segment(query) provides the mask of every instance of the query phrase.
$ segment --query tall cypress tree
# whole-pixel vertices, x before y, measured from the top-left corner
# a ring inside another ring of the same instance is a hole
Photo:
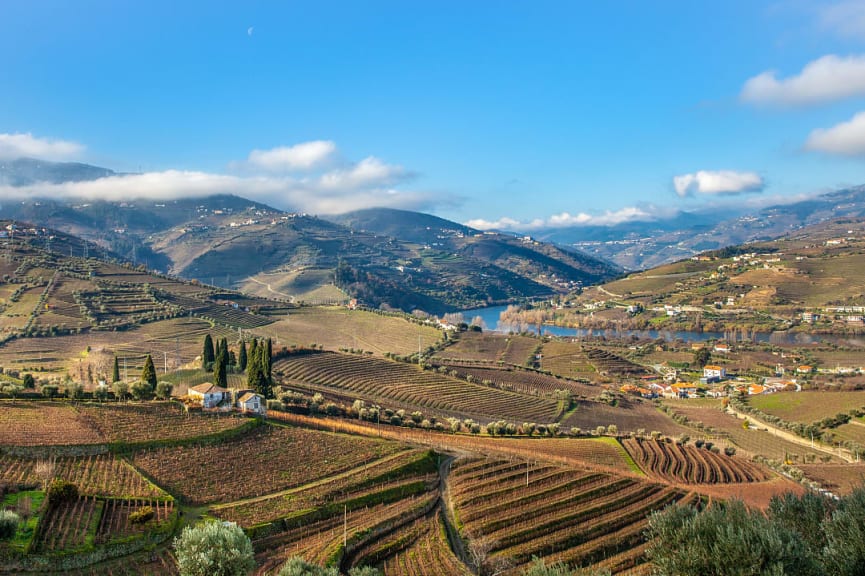
[[[153,361],[151,355],[148,354],[145,361],[141,376],[141,381],[145,382],[149,385],[151,392],[155,389],[157,382],[157,377]]]
[[[212,365],[215,360],[214,344],[210,334],[206,334],[204,341],[202,355],[202,368],[208,371],[212,370]]]
[[[249,356],[249,362],[251,363],[256,356],[258,343],[257,339],[253,338],[250,345]]]
[[[227,388],[228,383],[227,380],[227,356],[221,348],[214,363],[214,376],[215,384],[223,388]]]
[[[267,337],[264,357],[264,361],[265,373],[269,384],[272,384],[272,339]]]
[[[239,369],[241,372],[246,370],[248,360],[246,347],[245,342],[241,340],[239,352],[239,356],[238,361],[239,365]]]
[[[247,386],[258,393],[261,385],[261,369],[257,343],[254,338],[251,342],[250,353],[247,368]]]
[[[228,351],[229,353],[228,347],[227,338],[223,338],[219,340],[219,346],[217,351],[217,355],[221,352],[225,354],[226,360],[228,357]]]
[[[115,354],[114,359],[112,377],[111,383],[115,382],[120,381],[119,360]]]

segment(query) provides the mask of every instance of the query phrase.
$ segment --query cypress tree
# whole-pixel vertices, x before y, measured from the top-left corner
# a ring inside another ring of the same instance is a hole
[[[260,393],[262,372],[261,369],[260,359],[255,339],[253,339],[251,345],[251,350],[247,367],[247,383],[248,387]]]
[[[120,377],[119,364],[117,356],[115,355],[114,359],[112,377],[111,383],[115,382],[120,381]]]
[[[215,354],[213,341],[210,335],[207,334],[204,340],[202,356],[202,368],[208,371],[212,371],[212,365],[215,360]]]
[[[258,343],[257,339],[253,338],[250,345],[249,356],[249,362],[251,363],[256,356],[257,351]]]
[[[154,390],[157,383],[157,377],[153,361],[151,355],[148,354],[145,361],[141,376],[141,381],[148,384],[151,391]]]
[[[217,356],[221,351],[226,357],[227,360],[228,356],[228,347],[227,338],[223,338],[219,340],[219,347],[217,351]]]
[[[266,343],[266,347],[264,355],[264,364],[266,376],[269,384],[272,384],[272,339],[267,337]]]
[[[248,360],[246,346],[244,341],[241,341],[240,345],[239,356],[239,371],[245,371],[246,369]]]
[[[218,354],[214,363],[214,376],[215,384],[223,388],[227,388],[228,383],[227,380],[227,358],[223,350],[220,348],[219,354]]]

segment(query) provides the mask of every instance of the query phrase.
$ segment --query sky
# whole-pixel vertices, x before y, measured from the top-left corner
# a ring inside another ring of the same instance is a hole
[[[324,214],[374,206],[417,209],[479,227],[521,230],[654,219],[680,211],[733,204],[767,205],[865,182],[865,2],[792,0],[525,1],[502,0],[238,2],[0,0],[0,162],[19,156],[97,164],[126,174],[91,183],[0,187],[0,199],[35,196],[146,197],[161,198],[231,192],[282,208]]]

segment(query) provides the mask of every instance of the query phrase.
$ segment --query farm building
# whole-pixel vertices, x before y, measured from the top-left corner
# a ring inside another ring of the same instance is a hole
[[[203,383],[193,387],[188,390],[188,396],[193,399],[200,400],[203,408],[212,408],[217,406],[225,399],[229,397],[229,391],[214,384],[210,383]]]
[[[726,378],[726,371],[724,367],[716,365],[706,365],[703,369],[703,377],[709,382],[722,380],[722,379]]]
[[[264,415],[266,414],[266,405],[265,398],[259,394],[251,391],[243,391],[243,393],[238,395],[236,403],[237,408],[243,413],[248,413]]]

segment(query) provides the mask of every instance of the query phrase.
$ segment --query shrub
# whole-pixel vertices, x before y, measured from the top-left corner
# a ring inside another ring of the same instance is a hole
[[[159,381],[156,386],[155,390],[155,394],[158,399],[165,400],[170,398],[173,390],[173,385],[169,382],[163,381]]]
[[[0,510],[0,540],[7,540],[13,538],[16,534],[19,522],[19,516],[14,512],[6,510]]]
[[[128,520],[133,524],[144,524],[150,520],[155,516],[155,512],[151,506],[144,506],[129,514]]]
[[[55,479],[50,483],[47,493],[48,502],[52,505],[77,499],[79,494],[78,488],[76,484],[60,479]]]
[[[725,446],[724,451],[725,455],[730,456],[732,456],[736,454],[736,448],[732,446]]]
[[[186,527],[174,543],[180,576],[246,576],[255,566],[253,549],[250,540],[237,524],[211,521],[191,527]]]
[[[324,568],[314,564],[309,563],[299,557],[290,557],[280,570],[277,576],[339,576],[337,567]]]

